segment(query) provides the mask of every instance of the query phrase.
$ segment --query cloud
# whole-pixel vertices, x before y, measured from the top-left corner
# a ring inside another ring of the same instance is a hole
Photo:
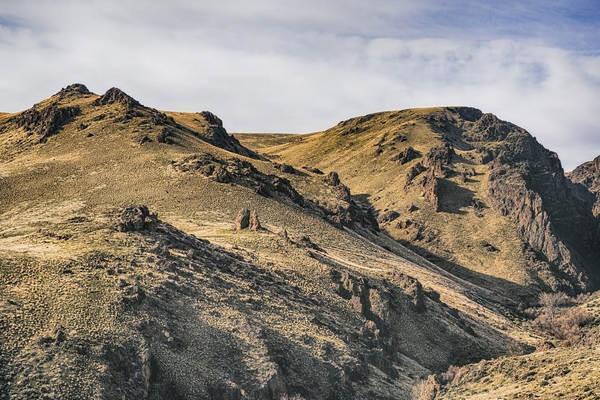
[[[194,111],[209,109],[221,115],[230,131],[303,132],[324,129],[345,118],[374,111],[433,105],[462,104],[475,106],[525,127],[545,145],[559,154],[567,170],[599,154],[600,53],[596,47],[600,17],[592,2],[520,2],[506,1],[500,9],[491,2],[387,1],[340,1],[243,0],[146,2],[104,0],[84,2],[62,0],[25,2],[7,0],[0,12],[0,108],[3,112],[24,109],[67,84],[80,80],[98,93],[117,85],[143,102],[158,108]]]

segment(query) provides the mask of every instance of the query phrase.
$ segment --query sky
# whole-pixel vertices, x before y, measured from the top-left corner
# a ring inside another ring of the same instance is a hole
[[[11,112],[25,109],[70,83],[81,82],[98,94],[115,85],[146,105],[165,110],[190,111],[210,110],[220,116],[229,132],[310,132],[326,129],[341,120],[371,112],[437,105],[470,105],[528,129],[543,145],[559,154],[566,171],[600,154],[600,0],[471,1],[333,0],[302,0],[136,1],[0,0],[0,111]]]

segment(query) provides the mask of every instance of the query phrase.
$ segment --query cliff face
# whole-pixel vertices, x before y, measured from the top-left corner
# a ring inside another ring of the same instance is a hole
[[[580,187],[585,196],[586,189],[595,195],[593,212],[596,217],[600,216],[600,155],[593,160],[585,163],[584,163],[571,172],[567,174],[568,178],[579,187]]]
[[[462,109],[450,109],[441,131],[442,135],[459,132],[459,136],[449,136],[448,140],[464,140],[463,146],[471,146],[481,153],[481,162],[487,162],[490,169],[488,192],[493,208],[516,223],[521,237],[537,254],[539,259],[547,263],[558,280],[558,288],[571,291],[588,290],[598,286],[600,273],[598,221],[593,212],[593,196],[572,185],[565,175],[557,155],[546,149],[533,137],[523,129],[499,119],[491,114],[479,114],[475,111]]]

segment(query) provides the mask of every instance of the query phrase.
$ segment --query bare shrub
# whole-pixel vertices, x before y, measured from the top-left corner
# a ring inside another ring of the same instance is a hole
[[[539,303],[541,307],[534,321],[534,326],[539,330],[554,337],[554,338],[565,341],[569,344],[575,344],[580,341],[584,335],[584,331],[583,327],[592,319],[587,311],[581,308],[573,307],[565,307],[577,303],[579,299],[573,299],[564,294],[560,293],[542,293],[539,298]]]
[[[467,369],[459,366],[451,365],[447,370],[447,371],[441,374],[441,378],[445,384],[452,384],[458,382],[467,371]]]

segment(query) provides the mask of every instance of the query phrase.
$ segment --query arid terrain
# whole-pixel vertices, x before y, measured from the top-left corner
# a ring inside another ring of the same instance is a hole
[[[381,112],[350,119],[322,132],[307,134],[228,134],[225,121],[210,112],[187,113],[155,110],[114,87],[100,96],[75,83],[20,113],[0,113],[0,400],[45,399],[276,399],[600,399],[600,256],[600,163],[598,157],[565,175],[559,159],[522,128],[472,107],[444,107]]]

